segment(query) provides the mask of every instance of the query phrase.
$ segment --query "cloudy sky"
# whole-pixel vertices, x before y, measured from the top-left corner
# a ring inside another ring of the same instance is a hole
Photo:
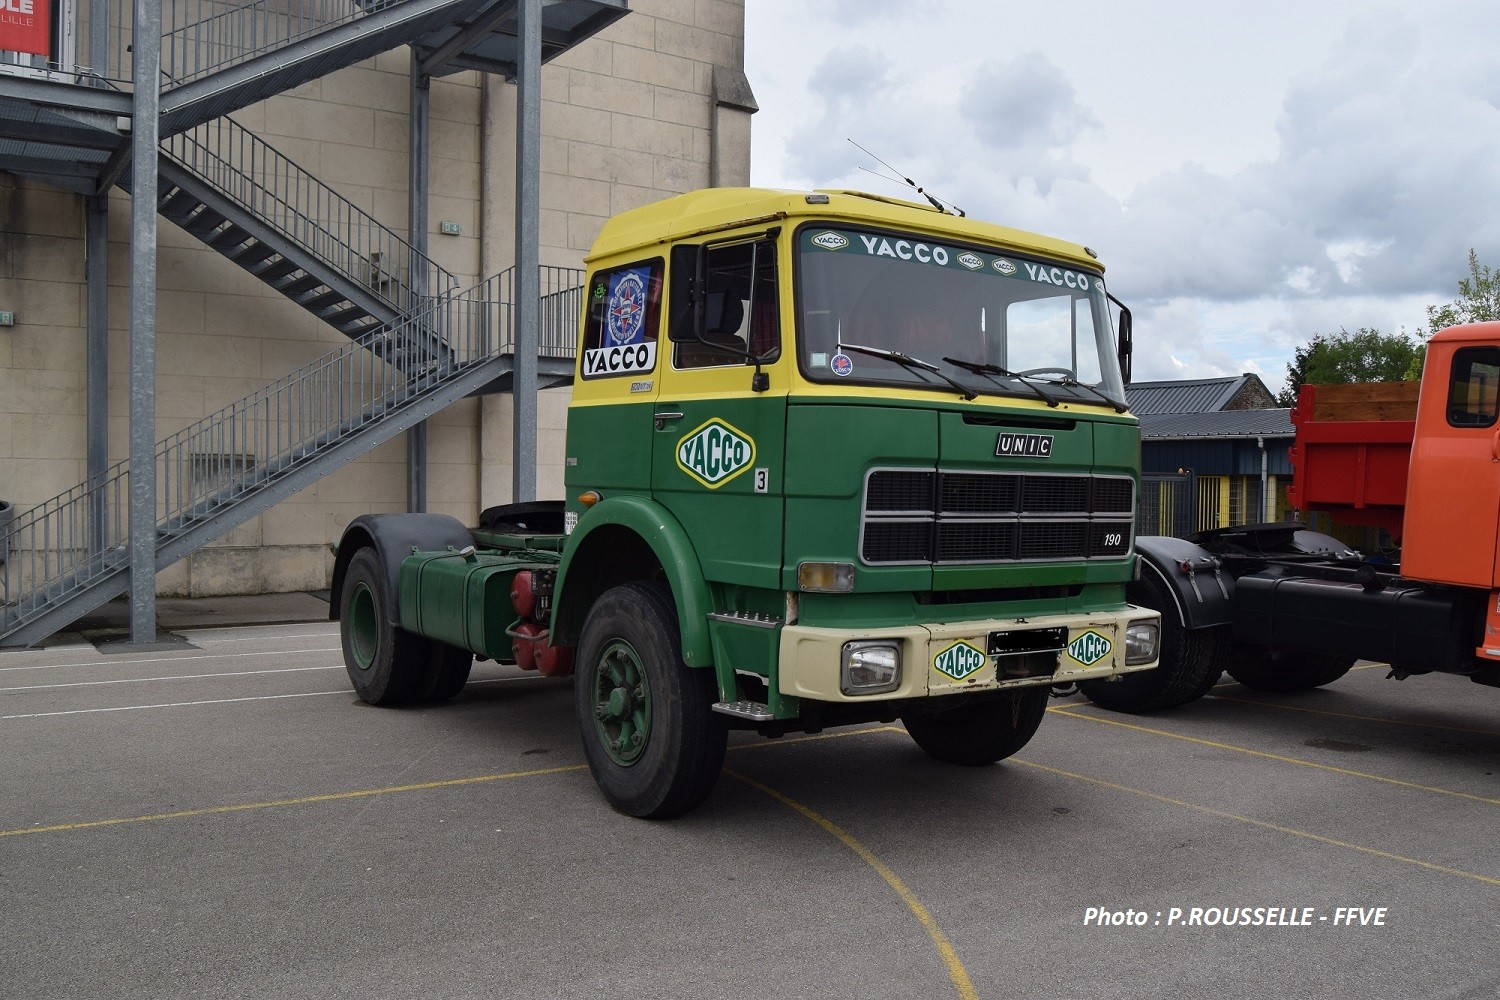
[[[845,140],[853,139],[969,215],[1081,242],[1097,250],[1109,269],[1110,287],[1136,313],[1136,378],[1187,378],[1255,371],[1278,390],[1294,348],[1318,333],[1369,326],[1388,332],[1421,330],[1427,305],[1455,299],[1471,246],[1485,263],[1500,265],[1500,3],[1438,0],[1400,7],[1336,0],[1221,5],[1162,0],[1057,4],[952,0],[747,0],[747,71],[761,110],[754,118],[752,182],[762,186],[856,187],[897,196],[898,187],[859,168],[881,168]]]

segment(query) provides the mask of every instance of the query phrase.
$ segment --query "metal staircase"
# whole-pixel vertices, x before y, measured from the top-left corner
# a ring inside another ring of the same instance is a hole
[[[165,139],[159,159],[158,211],[203,243],[351,338],[407,315],[416,315],[432,297],[454,291],[460,281],[387,227],[228,117]],[[133,174],[127,173],[119,183],[129,191]]]
[[[516,338],[511,324],[515,270],[509,269],[465,291],[441,296],[412,315],[357,336],[354,341],[158,443],[156,450],[157,495],[156,568],[160,570],[458,400],[502,378],[513,367]],[[0,539],[0,648],[31,645],[127,590],[129,585],[128,462],[119,462],[98,477],[17,516]],[[540,354],[557,360],[574,352],[577,314],[583,271],[543,267]],[[440,359],[415,349],[435,330],[448,349]],[[423,357],[421,364],[393,364],[382,360]]]

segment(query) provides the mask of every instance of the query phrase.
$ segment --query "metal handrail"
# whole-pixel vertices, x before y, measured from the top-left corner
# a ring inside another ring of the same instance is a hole
[[[228,3],[221,0],[203,0],[198,8],[222,8],[213,13],[164,33],[162,44],[162,60],[179,83],[199,79],[331,28],[360,19],[375,12],[399,5],[403,0],[252,0],[242,3]]]
[[[458,287],[459,280],[400,236],[227,115],[165,139],[160,146],[167,157],[199,177],[354,282],[368,288],[403,313],[419,307],[426,296],[446,293]]]
[[[159,442],[155,452],[158,546],[229,510],[363,430],[414,405],[431,392],[500,357],[514,354],[513,308],[515,284],[513,267],[463,291],[437,297],[395,322],[368,333]],[[0,536],[0,635],[28,622],[56,603],[129,565],[129,463],[122,460],[91,479],[16,516]],[[570,359],[576,352],[576,330],[582,298],[582,270],[543,266],[539,356]],[[441,338],[442,353],[432,350],[433,337]]]

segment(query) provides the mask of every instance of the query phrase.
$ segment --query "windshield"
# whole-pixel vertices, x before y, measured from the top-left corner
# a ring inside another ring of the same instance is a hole
[[[1026,381],[1048,385],[1047,391],[1069,401],[1100,402],[1099,392],[1118,401],[1124,399],[1102,277],[1082,270],[901,234],[809,225],[798,236],[799,361],[804,375],[814,381],[920,385],[951,393],[950,377],[980,393],[1035,397]],[[892,352],[935,366],[936,371],[866,351],[840,349],[842,344]]]

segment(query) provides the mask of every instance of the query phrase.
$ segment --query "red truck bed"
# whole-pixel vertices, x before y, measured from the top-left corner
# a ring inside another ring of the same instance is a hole
[[[1289,452],[1295,476],[1286,493],[1289,505],[1299,510],[1327,512],[1336,523],[1380,527],[1398,539],[1401,534],[1411,449],[1414,434],[1419,383],[1413,382],[1302,386],[1291,419],[1296,429],[1295,441]]]

